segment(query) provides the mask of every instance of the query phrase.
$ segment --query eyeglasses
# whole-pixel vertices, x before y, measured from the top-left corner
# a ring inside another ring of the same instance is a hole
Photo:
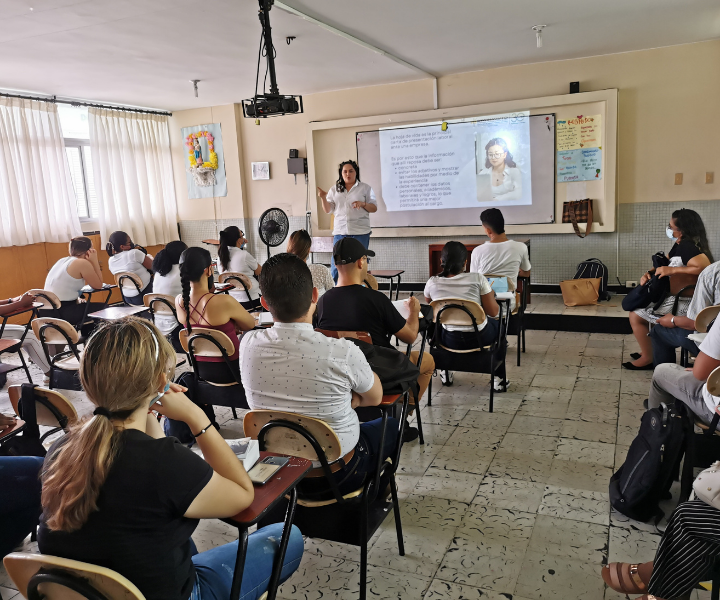
[[[503,158],[505,152],[497,152],[495,153],[488,153],[487,156],[488,158],[495,159]]]

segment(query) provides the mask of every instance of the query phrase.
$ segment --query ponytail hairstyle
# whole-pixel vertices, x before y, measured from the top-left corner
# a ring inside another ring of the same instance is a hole
[[[212,265],[212,258],[209,251],[203,248],[197,247],[190,247],[182,253],[179,260],[182,291],[183,308],[186,314],[186,319],[185,326],[189,335],[192,330],[190,320],[190,298],[191,282],[196,282],[200,280],[205,270]]]
[[[223,270],[227,270],[230,262],[230,256],[229,247],[236,247],[238,240],[242,237],[242,233],[237,226],[230,226],[220,232],[219,237],[219,243],[218,257]]]
[[[350,165],[355,170],[356,174],[356,181],[360,183],[360,171],[359,166],[356,161],[350,160],[342,162],[339,166],[339,177],[336,183],[336,191],[341,192],[345,191],[345,185],[344,180],[342,175],[343,167],[346,165]]]
[[[166,276],[172,270],[173,266],[179,263],[182,252],[188,248],[184,242],[180,241],[172,241],[167,244],[163,250],[159,251],[154,259],[152,267],[154,272],[155,272],[162,276]]]
[[[702,253],[706,255],[711,263],[714,261],[707,238],[705,226],[699,214],[693,210],[684,208],[672,212],[672,218],[675,222],[675,226],[679,229],[682,235],[682,239],[691,241],[698,249]]]
[[[69,252],[70,256],[78,258],[83,258],[86,253],[92,248],[92,242],[89,238],[84,236],[72,238],[69,247]]]
[[[109,241],[106,245],[106,251],[109,257],[111,257],[116,254],[122,251],[120,246],[127,245],[131,242],[130,236],[126,232],[122,231],[114,231],[110,236]]]
[[[445,244],[441,253],[441,263],[442,271],[438,276],[443,277],[454,276],[464,271],[467,258],[467,249],[461,242],[451,241]]]
[[[163,384],[162,375],[172,379],[176,360],[173,348],[162,334],[151,322],[135,317],[127,317],[119,320],[103,322],[87,342],[81,359],[80,376],[83,388],[91,402],[97,406],[92,416],[74,425],[57,449],[45,463],[41,500],[48,527],[54,531],[72,532],[82,528],[92,512],[98,510],[97,499],[119,449],[124,420],[150,400]]]
[[[297,256],[302,260],[306,260],[310,252],[312,244],[312,240],[309,234],[306,230],[297,230],[290,235],[289,241],[287,247],[287,253],[293,254]]]

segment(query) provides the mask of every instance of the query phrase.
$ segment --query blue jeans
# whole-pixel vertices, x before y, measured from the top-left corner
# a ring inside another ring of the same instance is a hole
[[[333,235],[333,245],[337,243],[341,239],[348,237],[354,238],[360,241],[364,246],[367,250],[369,247],[370,232],[369,234],[353,235]],[[338,272],[334,262],[334,256],[331,259],[331,273],[332,277],[336,284],[338,279]]]
[[[649,335],[651,339],[653,351],[653,361],[655,366],[666,363],[676,363],[676,348],[681,347],[686,349],[695,357],[699,352],[699,348],[693,341],[687,338],[693,331],[680,328],[667,328],[660,325],[656,325],[652,327]]]
[[[0,456],[0,558],[13,551],[33,529],[37,526],[41,512],[41,484],[39,474],[44,458],[32,457]]]
[[[196,572],[196,580],[189,600],[229,600],[237,555],[238,540],[195,555],[192,559]],[[256,600],[267,590],[272,571],[275,555],[279,547],[284,524],[276,523],[260,529],[249,535],[247,550],[241,585],[240,600]],[[304,546],[302,535],[297,527],[293,526],[281,572],[280,583],[286,581],[298,568],[302,557]]]

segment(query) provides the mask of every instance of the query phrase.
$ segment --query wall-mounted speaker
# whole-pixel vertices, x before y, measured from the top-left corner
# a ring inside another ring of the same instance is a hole
[[[289,152],[289,158],[293,159],[298,158],[299,154],[297,149],[290,149]]]
[[[570,82],[570,89],[569,93],[572,94],[579,93],[580,91],[579,86],[579,82]]]

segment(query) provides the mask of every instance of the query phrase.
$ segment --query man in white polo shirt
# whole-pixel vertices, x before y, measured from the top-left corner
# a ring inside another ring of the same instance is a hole
[[[396,444],[399,422],[389,417],[384,449],[380,450],[381,418],[361,425],[354,409],[359,406],[376,406],[382,401],[382,385],[359,348],[347,340],[329,338],[313,330],[312,321],[318,297],[317,289],[313,287],[311,273],[305,262],[295,255],[284,253],[271,257],[263,266],[259,279],[263,305],[272,313],[275,322],[272,328],[247,332],[241,340],[239,360],[249,406],[253,409],[272,409],[300,414],[326,421],[339,437],[345,466],[334,473],[343,494],[358,489],[376,464],[378,452],[383,451],[383,458],[389,457]]]
[[[490,240],[472,250],[470,271],[484,275],[490,274],[508,277],[517,289],[517,276],[529,277],[531,268],[527,244],[510,240],[506,236],[504,226],[504,218],[501,211],[495,207],[483,211],[480,216],[481,222]]]
[[[691,369],[686,369],[674,363],[664,363],[657,366],[654,370],[651,389],[648,401],[648,408],[657,408],[661,402],[669,404],[679,401],[686,405],[700,420],[709,425],[717,408],[720,398],[712,395],[707,389],[706,383],[710,373],[720,365],[720,324],[714,324],[700,346],[700,351]]]

